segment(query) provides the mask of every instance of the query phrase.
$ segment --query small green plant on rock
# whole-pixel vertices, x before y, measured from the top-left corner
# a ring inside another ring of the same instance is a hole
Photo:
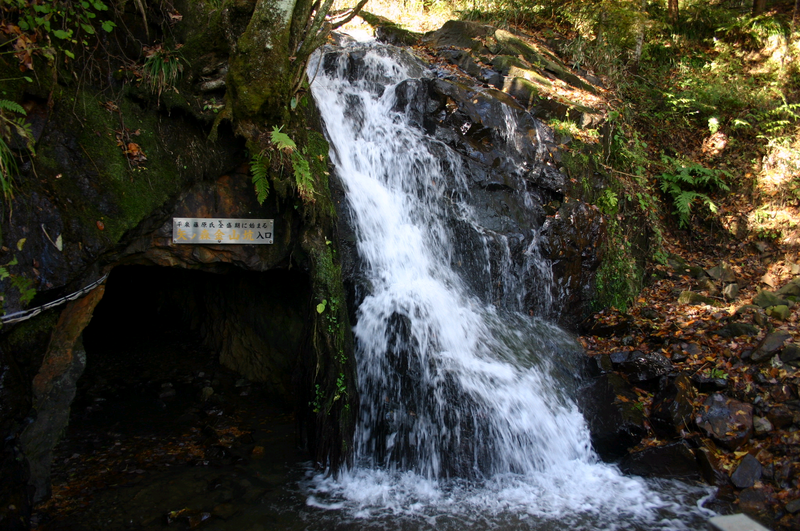
[[[174,89],[184,69],[184,64],[185,60],[179,50],[180,46],[173,50],[165,49],[162,44],[158,44],[152,47],[144,47],[145,58],[145,62],[142,69],[143,80],[150,91],[155,94],[159,98],[164,90],[170,88]]]
[[[18,103],[0,98],[0,187],[5,201],[9,201],[13,196],[14,187],[13,180],[17,172],[17,166],[15,156],[9,144],[12,143],[14,134],[18,135],[25,143],[29,152],[34,153],[33,136],[30,126],[24,121],[25,111]]]
[[[282,171],[284,166],[284,155],[288,156],[288,160],[292,167],[295,186],[304,204],[313,204],[316,200],[315,195],[314,182],[309,163],[305,156],[304,150],[298,148],[297,144],[286,133],[282,132],[282,127],[274,126],[270,134],[272,148],[265,149],[252,156],[250,164],[253,182],[257,198],[260,204],[267,198],[269,191],[269,175],[271,169]]]

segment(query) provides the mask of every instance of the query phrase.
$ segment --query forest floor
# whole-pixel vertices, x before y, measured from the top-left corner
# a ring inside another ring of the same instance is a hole
[[[691,234],[680,230],[666,236],[665,247],[672,258],[669,264],[656,264],[647,272],[651,280],[637,297],[635,305],[626,312],[610,309],[595,315],[594,320],[616,331],[603,337],[585,335],[579,338],[590,356],[603,356],[625,351],[656,352],[671,360],[674,370],[691,376],[697,390],[692,399],[696,416],[709,410],[709,395],[720,393],[753,407],[752,420],[756,426],[751,437],[738,447],[729,449],[715,441],[694,422],[687,422],[679,435],[692,446],[706,446],[717,459],[716,483],[720,486],[720,497],[775,529],[800,529],[800,401],[800,372],[797,361],[786,363],[792,344],[800,346],[800,305],[791,305],[788,315],[770,315],[753,301],[761,291],[773,292],[800,276],[800,256],[797,246],[749,239],[737,240],[728,234],[695,229]],[[761,465],[749,487],[737,488],[731,478],[747,454],[754,456]],[[654,393],[634,386],[639,405],[648,419],[653,407]],[[656,436],[648,422],[644,421],[649,434],[633,452],[666,444],[670,440]],[[773,352],[756,363],[751,356],[769,337],[779,340]],[[725,263],[736,277],[725,281],[712,279],[707,273]],[[721,294],[723,286],[733,281],[739,286],[738,296],[729,301]],[[730,323],[748,323],[751,335],[731,335]],[[683,302],[688,291],[707,297],[706,301],[693,303]]]

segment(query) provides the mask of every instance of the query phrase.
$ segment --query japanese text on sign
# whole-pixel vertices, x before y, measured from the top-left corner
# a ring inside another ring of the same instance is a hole
[[[238,219],[216,218],[173,218],[173,243],[178,244],[273,244],[273,235],[274,219]]]

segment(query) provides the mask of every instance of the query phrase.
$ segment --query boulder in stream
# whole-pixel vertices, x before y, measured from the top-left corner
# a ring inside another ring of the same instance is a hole
[[[579,404],[588,423],[594,448],[603,459],[612,460],[625,455],[628,449],[636,445],[647,433],[643,411],[637,404],[637,398],[630,386],[622,377],[614,373],[598,376],[579,393]]]

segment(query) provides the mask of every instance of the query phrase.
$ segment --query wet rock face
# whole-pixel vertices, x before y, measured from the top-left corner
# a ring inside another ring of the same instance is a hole
[[[595,274],[602,260],[602,249],[606,234],[606,225],[602,215],[596,207],[584,202],[572,200],[561,205],[555,217],[547,217],[543,232],[545,237],[545,255],[552,259],[553,275],[558,286],[557,293],[566,314],[561,316],[564,322],[573,327],[577,326],[587,311],[594,295],[594,282]]]
[[[579,392],[578,400],[591,432],[593,447],[604,460],[613,460],[626,454],[628,449],[638,444],[647,431],[644,424],[644,415],[642,409],[636,405],[636,396],[627,382],[617,374],[609,373],[596,378]]]
[[[663,390],[655,396],[650,417],[651,425],[656,433],[662,436],[671,437],[678,435],[681,429],[690,425],[694,416],[694,408],[692,403],[695,393],[691,380],[685,373],[680,373],[675,379],[667,384]]]
[[[650,448],[629,454],[620,462],[620,469],[625,473],[648,477],[657,477],[675,479],[699,479],[700,471],[694,454],[685,442],[677,442],[661,446]]]
[[[450,223],[455,248],[452,261],[473,293],[487,301],[510,303],[512,309],[561,319],[563,324],[572,326],[588,312],[595,272],[600,263],[599,248],[606,232],[600,211],[576,200],[563,204],[565,178],[556,165],[555,144],[552,132],[508,94],[466,78],[429,77],[419,60],[411,61],[405,51],[389,48],[383,52],[410,66],[414,79],[405,80],[394,87],[394,111],[405,114],[411,124],[427,136],[447,175],[449,194],[469,204],[478,224],[467,223],[454,207]],[[362,51],[352,51],[344,63],[344,75],[354,80],[364,75],[366,67]],[[455,39],[463,31],[477,35],[486,30],[468,23],[449,24],[439,40],[449,42],[450,29]],[[367,85],[374,94],[382,94],[387,89],[380,73],[371,72]],[[337,66],[336,55],[330,52],[323,60],[323,67],[330,71]],[[552,262],[542,269],[531,266],[538,255]],[[474,257],[487,255],[492,263],[488,268]],[[499,276],[501,270],[511,275],[513,286]],[[354,101],[350,112],[360,113],[360,102]],[[464,53],[453,51],[453,58],[464,61]],[[552,302],[556,297],[567,303],[556,305]],[[350,277],[358,277],[357,264]],[[521,303],[516,299],[519,292],[524,292]],[[502,264],[510,258],[510,269]],[[349,216],[344,213],[339,218],[345,221]]]

